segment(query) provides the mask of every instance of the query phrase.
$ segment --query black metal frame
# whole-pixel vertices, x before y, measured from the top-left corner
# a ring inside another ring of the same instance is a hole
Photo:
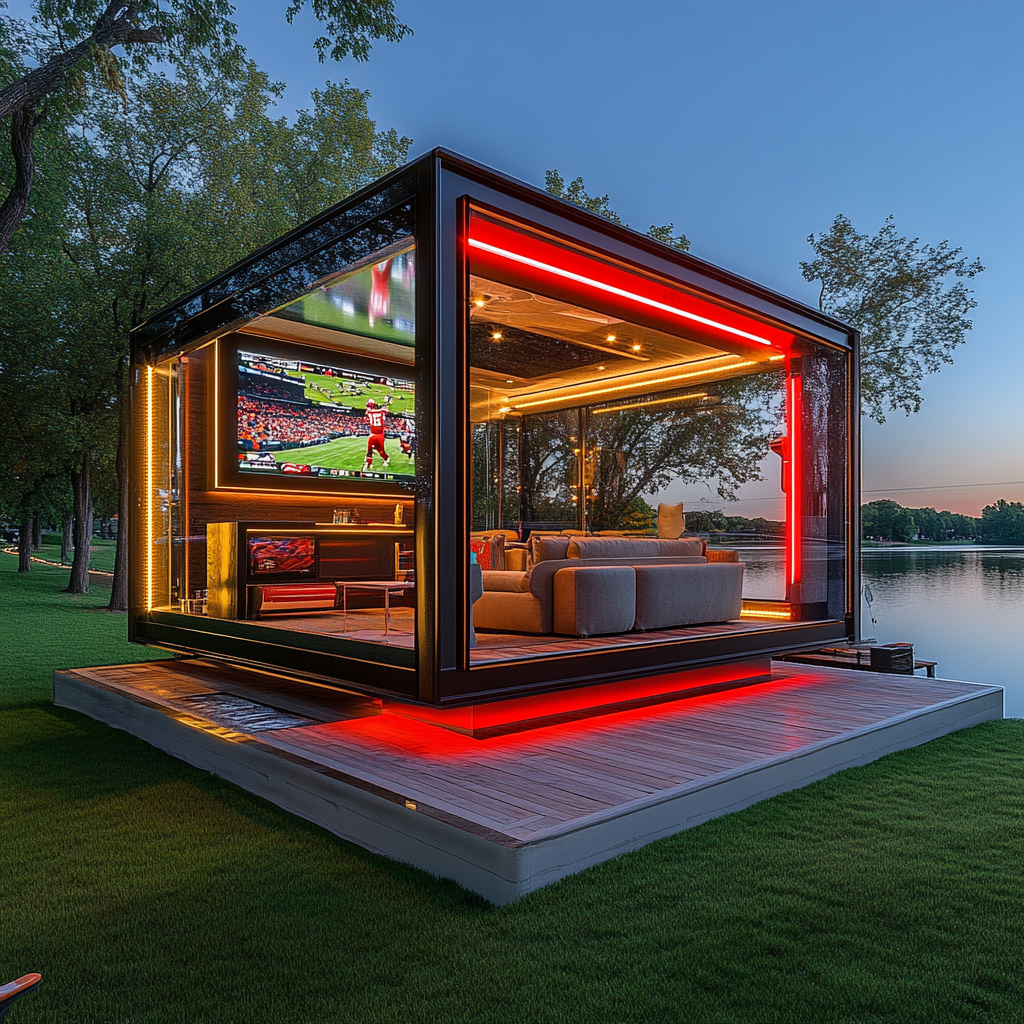
[[[133,381],[140,381],[143,367],[186,352],[295,298],[373,235],[375,222],[414,216],[417,258],[415,375],[417,412],[416,551],[417,605],[415,670],[372,665],[360,659],[270,646],[255,660],[253,641],[178,628],[141,609],[139,580],[134,580],[130,635],[134,641],[210,653],[244,663],[268,664],[366,693],[391,695],[437,705],[473,702],[603,681],[663,673],[762,654],[781,653],[854,639],[860,632],[858,332],[824,314],[446,150],[437,149],[356,194],[249,257],[138,326],[132,334]],[[847,615],[841,620],[799,623],[719,636],[470,667],[467,467],[469,453],[467,340],[468,265],[463,247],[470,204],[493,209],[626,263],[649,271],[847,354]],[[135,530],[133,565],[143,553]]]

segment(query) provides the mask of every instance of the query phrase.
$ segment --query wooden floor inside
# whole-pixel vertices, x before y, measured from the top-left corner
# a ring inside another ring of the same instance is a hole
[[[1002,714],[1002,690],[982,684],[775,663],[772,680],[747,687],[479,740],[404,718],[377,703],[326,687],[195,659],[57,672],[54,677],[55,701],[122,728],[177,756],[222,776],[361,845],[455,880],[501,904],[593,863],[850,766]]]

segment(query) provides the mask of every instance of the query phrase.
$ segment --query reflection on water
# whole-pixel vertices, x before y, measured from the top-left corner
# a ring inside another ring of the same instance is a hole
[[[1004,712],[1007,717],[1024,717],[1024,548],[964,547],[950,548],[899,548],[867,549],[863,552],[862,577],[874,596],[871,610],[862,602],[862,632],[865,637],[875,636],[880,643],[912,641],[918,660],[937,661],[939,677],[996,684],[1005,687]],[[780,600],[784,592],[784,549],[778,546],[741,546],[740,558],[746,565],[743,597]]]
[[[1004,715],[1024,718],[1024,673],[1020,664],[1024,648],[1024,548],[963,548],[868,549],[863,552],[862,574],[873,595],[872,612],[878,624],[873,627],[866,605],[862,606],[864,635],[874,634],[880,642],[913,641],[918,659],[939,661],[937,672],[940,677],[997,684],[1005,688]]]
[[[739,558],[746,565],[743,584],[743,597],[748,599],[785,601],[785,548],[780,545],[744,545],[737,547]]]

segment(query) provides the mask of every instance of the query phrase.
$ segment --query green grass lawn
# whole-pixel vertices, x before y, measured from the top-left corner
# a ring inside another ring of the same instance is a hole
[[[116,546],[116,540],[104,540],[94,537],[90,546],[90,569],[113,571]],[[54,562],[60,562],[60,545],[43,543],[38,550],[32,552],[33,555]],[[70,565],[70,556],[67,564]]]
[[[1024,721],[993,722],[880,760],[662,841],[553,885],[509,907],[496,908],[453,885],[358,849],[140,741],[50,703],[50,672],[55,667],[136,660],[146,652],[125,643],[125,617],[102,612],[103,592],[76,599],[58,592],[68,573],[39,567],[19,578],[13,556],[0,555],[0,612],[3,636],[0,735],[0,981],[39,970],[44,986],[10,1013],[13,1024],[39,1022],[505,1022],[1018,1021],[1024,1018],[1024,819]]]

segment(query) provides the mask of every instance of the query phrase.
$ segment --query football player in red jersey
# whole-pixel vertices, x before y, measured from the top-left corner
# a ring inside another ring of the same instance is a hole
[[[390,459],[385,450],[385,437],[384,426],[387,413],[384,409],[377,406],[375,400],[371,398],[366,402],[365,413],[365,418],[370,427],[364,471],[370,471],[373,467],[373,455],[374,451],[378,452],[383,461],[384,469],[390,465]]]

